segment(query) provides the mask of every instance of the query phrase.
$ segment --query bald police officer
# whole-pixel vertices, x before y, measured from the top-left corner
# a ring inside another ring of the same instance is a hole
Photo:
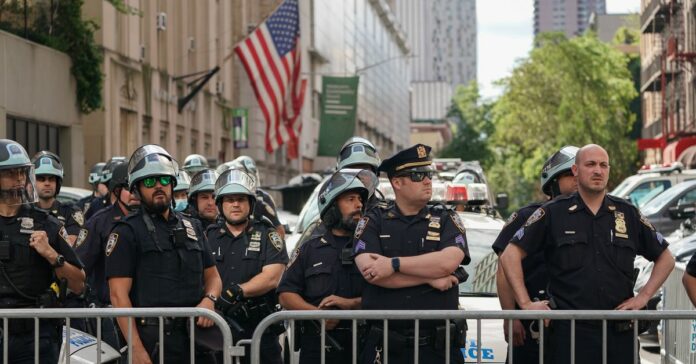
[[[668,276],[674,265],[674,260],[666,248],[668,244],[636,207],[622,199],[607,195],[606,190],[610,167],[608,154],[601,146],[590,144],[578,150],[572,170],[578,181],[578,192],[549,202],[537,209],[512,239],[500,258],[507,278],[513,288],[517,304],[523,309],[600,310],[638,310],[643,308]],[[575,350],[575,363],[596,363],[602,361],[602,324],[594,321],[577,321],[575,330],[576,346],[583,350]],[[634,344],[633,329],[630,321],[609,321],[606,344],[608,363],[632,363]],[[551,300],[532,301],[524,283],[524,274],[521,264],[522,258],[544,251],[549,280],[548,291]],[[551,325],[550,361],[554,363],[570,362],[571,342],[570,322],[554,321]],[[633,296],[634,276],[633,263],[637,253],[656,263],[649,279],[638,295]]]
[[[464,226],[456,213],[441,206],[433,207],[427,205],[431,198],[433,172],[429,146],[417,144],[383,161],[379,169],[387,174],[395,193],[395,202],[387,206],[373,208],[359,222],[354,237],[355,260],[363,276],[369,284],[364,289],[362,303],[363,309],[434,310],[456,310],[458,306],[458,280],[452,275],[459,266],[470,261]],[[407,363],[413,362],[414,342],[418,342],[420,362],[444,363],[447,350],[453,363],[463,363],[463,358],[460,349],[463,328],[446,327],[443,322],[421,321],[419,334],[416,339],[412,322],[394,322],[389,324],[389,362]],[[362,357],[363,362],[369,363],[383,361],[383,328],[380,323],[373,323],[366,339]],[[446,334],[449,329],[451,339],[449,348],[445,347]]]

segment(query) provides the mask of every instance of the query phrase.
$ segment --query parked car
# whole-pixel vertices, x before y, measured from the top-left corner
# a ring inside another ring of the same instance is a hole
[[[64,204],[73,204],[83,198],[92,194],[93,192],[89,190],[81,188],[65,186],[61,186],[60,192],[57,197],[58,201]]]
[[[641,208],[651,200],[663,192],[675,185],[685,181],[696,179],[696,170],[682,170],[682,166],[680,162],[668,167],[659,167],[642,169],[635,175],[628,177],[617,186],[610,194],[617,197],[627,199],[637,207]]]
[[[682,222],[694,215],[696,202],[696,180],[690,180],[678,184],[665,191],[650,201],[640,208],[641,211],[655,227],[657,231],[666,236],[677,230]]]

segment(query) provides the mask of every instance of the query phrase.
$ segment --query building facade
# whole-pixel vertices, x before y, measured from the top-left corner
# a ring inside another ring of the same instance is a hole
[[[588,26],[590,15],[594,12],[598,15],[606,14],[606,0],[534,0],[534,35],[545,32],[561,32],[565,33],[567,37],[573,37],[584,33]]]
[[[641,0],[641,38],[640,42],[641,62],[641,96],[643,108],[642,138],[637,145],[643,152],[645,164],[681,162],[688,168],[696,168],[696,0]]]

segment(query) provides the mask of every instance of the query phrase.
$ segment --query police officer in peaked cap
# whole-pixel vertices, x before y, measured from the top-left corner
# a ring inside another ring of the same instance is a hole
[[[429,146],[417,144],[383,161],[378,169],[387,174],[395,193],[395,203],[371,209],[359,222],[354,235],[355,262],[368,283],[363,291],[362,302],[363,309],[390,310],[456,310],[458,306],[458,279],[453,275],[461,264],[468,264],[470,260],[464,226],[456,213],[440,205],[428,206],[432,193],[432,182],[433,172]],[[464,343],[464,326],[452,324],[447,327],[443,321],[421,321],[418,338],[413,328],[413,322],[389,322],[389,337],[388,354],[384,352],[385,346],[382,341],[384,330],[381,322],[372,322],[361,358],[364,363],[381,362],[387,354],[390,362],[409,363],[414,361],[414,342],[418,343],[419,362],[444,363],[447,350],[453,363],[463,363],[463,358],[460,349]],[[444,344],[449,330],[450,348]]]
[[[606,187],[610,172],[609,156],[603,148],[591,143],[578,150],[572,170],[577,179],[578,192],[552,200],[536,210],[516,233],[500,257],[506,277],[514,291],[516,303],[523,309],[546,310],[550,309],[571,310],[641,310],[665,280],[673,268],[674,260],[663,237],[635,207],[625,200],[606,194]],[[607,322],[606,342],[603,342],[603,330],[601,321],[575,321],[575,347],[583,350],[575,350],[575,363],[597,363],[602,361],[602,345],[606,345],[608,363],[632,363],[635,343],[633,321],[612,320]],[[539,252],[544,253],[549,282],[547,290],[548,300],[532,301],[524,283],[525,277],[521,261]],[[559,320],[550,323],[551,342],[547,343],[549,361],[555,363],[571,363],[571,322]],[[634,260],[637,254],[655,263],[649,281],[634,297]]]
[[[551,156],[544,164],[540,175],[542,191],[551,199],[577,191],[576,179],[572,172],[572,168],[578,148],[574,146],[565,146]],[[539,363],[539,329],[535,320],[513,320],[513,353],[514,363]],[[526,258],[522,263],[525,277],[525,288],[537,299],[541,300],[545,299],[545,292],[548,280],[542,251]],[[492,246],[497,255],[501,254],[516,232],[524,223],[543,203],[539,202],[534,202],[511,214]],[[520,308],[515,304],[514,293],[507,280],[503,267],[499,263],[496,275],[496,281],[498,296],[502,308],[508,310]],[[509,339],[509,323],[505,319],[504,326],[505,341]]]
[[[222,219],[216,224],[209,226],[206,232],[212,248],[214,258],[223,282],[223,290],[217,306],[231,323],[234,339],[249,339],[259,322],[268,315],[276,311],[277,299],[275,291],[288,260],[288,256],[283,239],[270,221],[264,218],[260,220],[252,219],[256,196],[256,180],[243,170],[230,169],[220,175],[215,185],[215,200]],[[284,330],[281,326],[278,331],[267,331],[263,334],[261,344],[261,363],[282,363],[278,334]],[[248,362],[248,356],[242,360]]]
[[[292,310],[342,309],[353,310],[360,308],[362,291],[365,282],[353,261],[351,242],[357,223],[364,213],[366,200],[371,193],[368,188],[372,188],[377,177],[371,170],[343,169],[334,173],[330,179],[322,187],[319,193],[318,206],[325,232],[323,236],[311,239],[297,248],[289,265],[278,287],[279,299],[284,308]],[[326,361],[333,363],[351,363],[352,338],[350,321],[329,320],[326,325],[327,331],[340,346],[334,347],[327,343]],[[320,326],[313,322],[296,322],[301,334],[294,339],[299,341],[300,355],[300,363],[321,363]]]
[[[112,305],[117,308],[136,307],[198,307],[213,310],[221,289],[221,282],[202,228],[197,221],[187,218],[172,209],[173,188],[176,183],[177,164],[167,151],[156,145],[144,145],[137,149],[131,157],[128,166],[128,181],[130,192],[136,194],[140,201],[140,209],[116,222],[105,245],[106,271]],[[188,363],[190,355],[189,349],[188,318],[164,317],[164,343],[159,342],[159,318],[135,318],[135,329],[132,333],[133,362],[156,362],[161,355],[166,363]],[[196,363],[215,363],[213,354],[201,348],[195,347]],[[118,322],[124,337],[128,339],[128,318],[120,317]],[[196,325],[209,328],[214,323],[209,319],[200,316],[196,321]]]
[[[70,246],[68,232],[56,218],[37,208],[33,205],[37,200],[34,167],[25,150],[19,143],[6,139],[0,139],[0,221],[0,309],[58,307],[57,297],[66,293],[53,291],[52,286],[65,287],[78,294],[84,289],[85,275],[79,260]],[[8,323],[7,343],[9,363],[34,363],[34,319],[10,319]],[[60,336],[60,327],[55,320],[40,320],[38,335],[39,341],[38,346],[40,358],[35,358],[38,363],[56,363],[58,359]],[[2,349],[4,345],[0,345],[0,356]]]
[[[63,223],[69,235],[69,243],[73,245],[78,236],[80,229],[84,227],[85,221],[83,213],[78,207],[71,205],[61,203],[56,197],[60,191],[61,186],[63,182],[64,170],[60,158],[52,152],[46,151],[41,151],[34,156],[32,160],[34,167],[37,185],[37,191],[39,199],[36,206],[43,209]]]

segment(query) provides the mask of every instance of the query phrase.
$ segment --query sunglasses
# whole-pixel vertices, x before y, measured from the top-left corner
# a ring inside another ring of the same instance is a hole
[[[419,182],[423,181],[426,177],[432,180],[433,175],[433,171],[410,171],[412,172],[401,173],[403,174],[399,174],[395,177],[409,177],[412,182]]]
[[[143,185],[147,188],[154,188],[158,180],[162,186],[166,186],[169,185],[172,181],[172,177],[170,176],[161,176],[157,177],[148,177],[144,179],[143,180]]]

